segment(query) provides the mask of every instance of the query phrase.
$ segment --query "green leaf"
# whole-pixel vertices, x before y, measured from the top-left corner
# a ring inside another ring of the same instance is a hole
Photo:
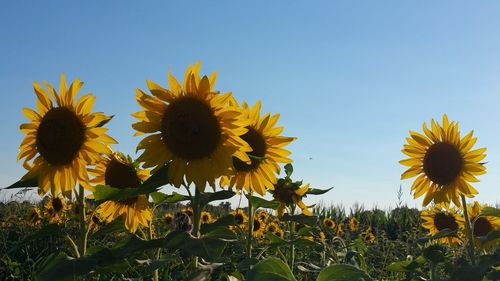
[[[230,225],[234,225],[235,224],[234,217],[233,215],[228,215],[218,219],[218,220],[212,223],[208,224],[202,224],[201,226],[200,233],[203,234],[207,233],[219,227],[226,227]]]
[[[488,242],[498,239],[500,239],[500,230],[492,230],[494,231],[490,231],[486,236],[480,237],[479,238],[479,239],[483,245],[487,243]]]
[[[110,233],[114,233],[121,232],[126,230],[123,219],[121,218],[122,217],[118,218],[109,223],[105,224],[104,226],[100,227],[98,231],[93,234],[94,235],[96,236],[109,234]]]
[[[166,203],[170,203],[170,204],[179,202],[189,200],[189,197],[178,193],[174,192],[170,195],[160,192],[154,192],[149,195],[152,197],[154,203],[157,204]]]
[[[279,207],[280,203],[276,201],[269,201],[259,197],[254,196],[246,195],[247,199],[251,201],[252,206],[256,211],[259,207],[260,208],[277,209]]]
[[[36,232],[26,237],[22,240],[20,241],[20,245],[22,245],[30,242],[35,241],[49,237],[59,237],[64,235],[64,233],[60,227],[56,224],[48,224],[46,225],[45,225],[40,229]]]
[[[500,209],[492,207],[487,207],[483,208],[480,215],[483,216],[492,216],[500,218]]]
[[[293,244],[300,247],[314,247],[320,245],[319,243],[306,239],[300,238],[299,239],[295,239],[295,240],[291,242]]]
[[[345,264],[336,264],[331,266],[327,267],[321,271],[316,280],[317,281],[351,281],[368,280],[372,280],[365,271],[351,265]]]
[[[321,195],[326,193],[335,187],[330,187],[332,188],[324,189],[320,189],[312,188],[308,190],[305,194],[306,195]]]
[[[36,177],[32,178],[23,180],[20,180],[14,183],[7,187],[3,188],[4,189],[26,188],[34,188],[38,186],[38,177]]]
[[[452,229],[445,228],[436,234],[432,236],[427,236],[419,238],[418,239],[417,241],[420,243],[425,243],[428,241],[445,237],[454,236],[456,236],[456,231],[450,230]]]
[[[283,221],[293,221],[301,223],[305,225],[309,225],[311,226],[316,224],[317,220],[317,216],[307,216],[303,214],[297,215],[290,215],[286,213],[283,216]]]
[[[223,200],[229,199],[229,198],[233,197],[236,193],[232,191],[226,190],[221,190],[223,191],[212,192],[214,193],[208,192],[201,192],[199,193],[200,197],[200,204],[202,208],[212,201]]]
[[[436,264],[440,263],[445,261],[445,257],[444,248],[440,245],[431,245],[423,250],[423,254],[424,258]]]
[[[46,258],[42,266],[40,266],[41,270],[38,273],[38,278],[43,281],[45,280],[49,281],[56,280],[66,281],[67,280],[74,280],[74,276],[82,275],[91,271],[96,265],[96,261],[92,259],[86,258],[75,259],[66,255],[64,252],[59,252],[53,254]]]
[[[109,200],[115,201],[124,200],[141,195],[149,194],[158,190],[162,186],[168,183],[168,178],[167,173],[169,164],[165,164],[164,166],[159,169],[152,175],[142,184],[137,188],[116,188],[109,186],[104,185],[100,185],[96,186],[96,189],[93,194],[96,201],[99,203]]]
[[[403,261],[399,261],[391,263],[390,265],[385,268],[388,270],[394,272],[414,272],[418,269],[420,268],[421,264],[417,262],[414,260],[401,260]]]
[[[296,235],[299,236],[308,236],[312,235],[312,230],[316,228],[310,227],[303,227],[298,230]]]
[[[265,234],[267,239],[269,239],[270,243],[269,246],[280,246],[288,244],[289,243],[285,240],[279,237],[273,233],[269,232],[268,232]]]
[[[209,232],[202,236],[205,237],[216,238],[230,240],[235,240],[237,239],[236,234],[232,231],[225,227],[218,227],[213,230]]]
[[[289,267],[284,262],[279,259],[274,257],[270,257],[260,262],[253,267],[246,275],[246,280],[249,281],[292,281],[296,280],[293,275]]]

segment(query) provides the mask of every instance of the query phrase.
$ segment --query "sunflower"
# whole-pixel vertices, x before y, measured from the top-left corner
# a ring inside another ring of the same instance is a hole
[[[33,207],[35,208],[31,209],[27,216],[27,221],[33,225],[38,225],[41,221],[41,212],[39,208],[37,207]]]
[[[48,219],[49,223],[61,223],[65,218],[65,213],[67,209],[67,205],[64,199],[60,196],[50,196],[44,206],[44,216]]]
[[[336,235],[339,237],[342,237],[345,233],[344,229],[344,227],[345,229],[344,224],[339,224],[337,227]]]
[[[267,227],[265,228],[266,232],[274,233],[278,228],[280,228],[278,224],[275,222],[271,222],[265,226]]]
[[[257,214],[257,216],[260,220],[264,222],[268,220],[269,216],[269,213],[263,210],[260,210]]]
[[[336,225],[334,221],[333,220],[329,218],[325,218],[324,220],[323,218],[323,225],[329,229],[334,229]]]
[[[494,230],[498,230],[500,227],[500,218],[492,216],[480,216],[482,209],[487,206],[486,204],[481,206],[476,200],[472,205],[467,205],[468,214],[470,218],[473,223],[473,233],[475,240],[476,245],[480,246],[480,242],[479,237],[486,236],[490,232]],[[487,248],[495,244],[493,243],[486,243],[487,244],[483,246]]]
[[[100,126],[111,118],[99,112],[91,113],[95,98],[91,93],[81,96],[75,104],[75,97],[83,84],[77,79],[67,88],[65,76],[62,74],[59,93],[48,83],[44,82],[47,90],[43,89],[37,82],[33,84],[37,99],[37,106],[38,112],[32,109],[24,108],[23,113],[31,122],[20,125],[20,130],[27,135],[21,143],[17,160],[24,158],[23,165],[28,171],[22,179],[31,179],[37,177],[38,181],[38,192],[42,196],[50,191],[53,196],[58,195],[60,191],[64,197],[70,199],[77,182],[86,189],[93,190],[89,182],[86,166],[95,164],[99,161],[101,154],[110,152],[106,144],[117,143],[114,139],[105,134],[107,129]],[[55,106],[51,100],[55,100]]]
[[[240,137],[249,144],[253,151],[247,154],[250,154],[251,163],[247,163],[233,156],[233,174],[221,177],[220,184],[222,186],[236,187],[239,190],[244,189],[250,192],[254,191],[262,195],[266,194],[266,189],[273,189],[277,181],[277,175],[280,169],[279,163],[292,163],[291,159],[286,157],[292,153],[282,147],[292,142],[296,138],[290,137],[285,137],[280,135],[284,128],[276,125],[279,118],[279,114],[272,115],[268,113],[262,116],[260,115],[261,103],[259,100],[251,109],[245,102],[242,106],[244,117],[251,121],[247,127],[248,131]]]
[[[209,212],[203,211],[201,213],[200,219],[201,217],[201,223],[204,224],[205,224],[213,222],[213,218],[212,216]]]
[[[283,239],[284,237],[284,232],[281,228],[277,228],[274,232],[275,235]]]
[[[199,190],[203,191],[207,182],[214,188],[216,178],[229,173],[233,156],[250,165],[251,161],[246,153],[253,149],[240,137],[247,132],[248,119],[242,118],[241,109],[236,106],[230,106],[229,101],[233,98],[231,93],[221,94],[217,91],[213,91],[216,75],[215,71],[210,77],[204,76],[200,78],[199,74],[200,62],[193,66],[191,64],[186,71],[182,87],[169,71],[168,78],[170,90],[161,87],[148,79],[147,84],[153,96],[148,95],[137,88],[136,99],[144,110],[131,114],[140,121],[131,126],[138,132],[134,135],[153,134],[146,137],[138,144],[137,149],[144,151],[137,160],[144,162],[143,166],[159,168],[165,163],[170,161],[168,177],[171,183],[177,187],[183,183],[185,177],[188,184],[193,182]]]
[[[434,235],[445,229],[449,229],[457,232],[455,235],[441,238],[438,239],[439,242],[444,243],[451,245],[456,244],[462,244],[462,239],[458,235],[459,231],[463,228],[464,222],[463,218],[458,214],[455,208],[443,208],[439,206],[434,206],[421,212],[422,226],[427,229],[430,235]]]
[[[359,221],[354,217],[349,220],[349,227],[350,231],[354,232],[358,230],[359,225]]]
[[[192,221],[193,217],[194,213],[192,208],[190,207],[184,207],[186,208],[182,208],[181,211],[182,212],[189,216]]]
[[[368,226],[360,235],[362,239],[366,242],[371,244],[375,242],[376,240],[376,238],[371,227],[372,226]]]
[[[100,218],[98,213],[93,213],[91,216],[89,224],[89,227],[90,231],[95,231],[104,224],[103,223],[103,222],[101,218]]]
[[[318,236],[319,240],[319,241],[324,242],[326,240],[326,236],[324,232],[322,231],[320,231]]]
[[[100,161],[94,169],[89,169],[89,172],[95,177],[90,181],[96,185],[103,184],[120,189],[129,188],[137,188],[149,175],[149,171],[136,169],[135,164],[130,162],[122,153],[116,152],[109,154]],[[109,223],[119,217],[123,217],[125,222],[125,226],[130,232],[135,233],[139,224],[147,228],[152,217],[147,198],[144,194],[139,196],[117,201],[107,201],[101,204],[96,210],[102,219]]]
[[[252,233],[253,237],[258,238],[262,236],[263,235],[266,228],[266,226],[264,222],[259,219],[261,218],[255,217],[254,220]]]
[[[165,224],[169,227],[172,226],[173,221],[174,217],[171,213],[166,213],[164,216],[164,220]]]
[[[248,217],[246,215],[242,209],[238,209],[229,213],[234,216],[235,224],[241,228],[245,229],[247,226]]]
[[[406,138],[408,144],[404,146],[402,152],[411,158],[400,160],[400,164],[411,167],[402,174],[401,179],[406,179],[418,176],[413,183],[411,189],[415,198],[424,195],[423,206],[427,206],[433,199],[436,204],[453,202],[457,206],[462,206],[459,197],[460,193],[470,198],[479,192],[469,183],[480,181],[475,177],[486,173],[486,168],[481,161],[486,157],[486,148],[471,150],[478,138],[473,137],[473,130],[461,139],[457,122],[449,122],[445,113],[442,119],[442,126],[437,122],[431,120],[431,129],[428,129],[426,123],[422,124],[425,135],[416,132],[410,131],[411,138]]]
[[[291,182],[286,180],[280,179],[277,184],[276,183],[272,192],[274,200],[279,202],[280,204],[277,210],[278,217],[282,217],[284,213],[286,207],[295,204],[301,209],[303,214],[308,216],[312,216],[312,212],[308,208],[312,206],[306,206],[302,199],[306,193],[309,189],[309,184],[301,186],[296,182]]]

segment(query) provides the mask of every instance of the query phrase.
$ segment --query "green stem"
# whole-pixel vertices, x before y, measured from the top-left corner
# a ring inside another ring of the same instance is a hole
[[[468,241],[468,250],[472,266],[473,265],[475,265],[475,259],[474,244],[473,231],[471,225],[470,219],[468,214],[465,196],[462,194],[460,194],[463,207],[464,221],[465,219],[465,225]]]
[[[251,258],[252,244],[253,233],[254,221],[254,212],[251,199],[252,194],[251,190],[249,193],[248,202],[248,232],[247,243],[246,254],[247,258]]]
[[[154,227],[153,223],[153,219],[152,219],[149,224],[149,240],[153,240],[154,238],[154,234],[153,236],[154,231],[153,227]],[[155,269],[153,272],[153,280],[155,281],[159,281],[159,273],[158,269]],[[159,257],[160,247],[155,253],[153,262],[154,261],[159,259]],[[155,207],[154,207],[152,211],[154,218]]]
[[[66,234],[65,237],[68,241],[69,242],[74,253],[76,258],[79,258],[80,256],[79,249],[78,251],[78,246],[76,244],[70,236]]]
[[[291,243],[290,244],[290,254],[289,258],[290,264],[290,268],[293,274],[294,270],[294,266],[295,252],[295,246],[293,241],[295,238],[295,221],[290,221],[289,223],[290,231],[290,235],[289,239]],[[291,210],[291,215],[294,215],[295,211],[295,205],[292,205]]]
[[[86,228],[85,207],[85,203],[84,188],[80,184],[79,188],[78,199],[79,209],[80,231],[79,252],[81,256],[85,256],[86,252],[87,244],[87,237],[88,233]]]
[[[433,262],[431,262],[431,277],[430,275],[431,281],[433,281],[437,280],[436,271],[436,264]]]
[[[201,216],[200,195],[201,194],[197,187],[195,187],[195,191],[194,200],[192,201],[193,215],[193,227],[192,234],[194,237],[199,238],[200,236],[200,230],[201,222],[200,218]],[[194,256],[192,260],[192,264],[195,269],[198,268],[198,257]]]

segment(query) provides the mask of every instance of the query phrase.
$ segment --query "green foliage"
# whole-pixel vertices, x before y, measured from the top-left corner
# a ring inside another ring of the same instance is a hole
[[[274,257],[270,257],[256,264],[247,274],[245,279],[248,281],[294,281],[296,280],[288,265],[279,259]]]
[[[316,280],[317,281],[357,281],[366,280],[364,281],[373,280],[364,271],[351,265],[343,264],[337,264],[328,267],[322,270]]]

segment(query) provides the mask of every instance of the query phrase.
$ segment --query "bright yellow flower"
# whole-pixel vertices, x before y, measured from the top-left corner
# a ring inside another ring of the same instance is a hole
[[[201,218],[201,223],[204,224],[205,224],[213,222],[213,220],[212,216],[209,212],[203,211],[201,213],[200,220]]]
[[[261,237],[263,235],[266,228],[265,222],[261,221],[260,218],[256,217],[254,219],[252,235],[257,238]]]
[[[333,220],[329,218],[325,218],[324,220],[323,218],[323,225],[328,228],[330,229],[334,229],[336,225],[334,221]]]
[[[500,218],[492,216],[479,216],[483,208],[488,206],[487,204],[481,205],[476,201],[474,201],[473,205],[468,204],[467,206],[468,214],[470,218],[471,222],[473,222],[472,229],[473,227],[473,234],[475,238],[475,245],[480,246],[481,244],[478,238],[485,236],[491,231],[500,229]],[[491,241],[486,243],[485,248],[489,248],[495,245],[499,241]]]
[[[354,232],[358,230],[359,224],[358,220],[354,217],[350,219],[349,223],[349,227],[350,231]]]
[[[171,213],[166,213],[164,216],[164,221],[167,226],[170,227],[172,226],[174,217],[173,216]]]
[[[450,229],[450,230],[459,232],[464,226],[464,221],[461,215],[458,214],[455,208],[443,208],[439,206],[434,206],[421,212],[422,226],[427,229],[430,235],[434,235],[445,229]],[[438,240],[439,242],[451,245],[458,244],[462,244],[462,239],[458,236],[459,234],[451,236],[440,238]]]
[[[35,208],[31,209],[27,217],[28,222],[32,224],[33,225],[38,225],[41,221],[41,212],[39,208],[37,207],[33,207]]]
[[[59,196],[50,196],[44,206],[44,216],[48,219],[49,223],[61,223],[66,217],[66,212],[68,209],[68,207],[63,197]]]
[[[424,195],[423,206],[427,206],[433,199],[436,204],[449,204],[451,200],[456,206],[462,206],[458,196],[462,194],[468,197],[472,197],[479,192],[469,183],[480,181],[475,177],[486,173],[486,168],[481,161],[485,158],[486,148],[471,150],[478,138],[473,137],[473,131],[461,138],[457,122],[449,122],[447,116],[443,115],[442,125],[432,120],[430,130],[424,122],[423,127],[424,134],[410,131],[411,138],[406,138],[408,144],[404,146],[402,152],[411,158],[400,160],[400,164],[411,167],[402,174],[401,179],[406,179],[418,176],[413,183],[411,189],[415,198]]]
[[[291,153],[283,147],[291,142],[296,138],[286,137],[280,135],[284,128],[276,125],[279,118],[279,114],[270,116],[270,112],[260,117],[261,103],[259,100],[251,109],[246,103],[241,104],[244,114],[244,118],[249,119],[251,123],[247,126],[248,132],[240,137],[251,146],[252,151],[246,154],[250,154],[251,163],[247,163],[233,156],[233,173],[227,176],[223,176],[220,182],[221,186],[227,186],[231,187],[235,186],[240,190],[243,188],[249,192],[254,191],[261,195],[265,195],[267,189],[273,189],[277,181],[277,175],[280,170],[279,163],[290,163],[293,161],[287,157]]]
[[[53,196],[57,196],[61,192],[65,198],[71,198],[77,182],[88,190],[94,190],[89,181],[86,166],[98,163],[102,153],[108,153],[109,149],[106,145],[117,142],[106,134],[107,129],[99,126],[111,118],[99,112],[93,113],[92,108],[96,97],[91,94],[82,95],[75,104],[75,97],[84,83],[77,79],[67,88],[65,76],[62,74],[59,93],[48,83],[44,81],[47,90],[43,89],[37,82],[33,84],[37,99],[37,111],[27,108],[23,108],[23,113],[31,121],[20,126],[21,131],[26,135],[20,146],[17,160],[24,158],[23,165],[28,171],[22,179],[29,179],[38,177],[38,192],[42,196],[50,191]],[[34,158],[33,163],[28,162]]]
[[[144,180],[148,178],[149,174],[149,170],[137,170],[133,163],[129,163],[127,159],[123,154],[115,152],[102,158],[101,162],[93,169],[88,170],[95,177],[91,180],[95,185],[104,184],[116,188],[137,188]],[[125,227],[134,234],[138,226],[149,227],[149,223],[152,219],[152,215],[146,195],[139,195],[139,196],[119,201],[107,201],[101,204],[96,210],[99,215],[108,223],[119,217],[124,217]]]
[[[269,213],[264,210],[260,210],[257,214],[257,216],[261,221],[265,222],[267,221],[269,217]]]
[[[229,213],[234,216],[235,224],[241,228],[245,229],[247,226],[248,217],[246,215],[242,209],[238,209],[231,212]]]
[[[247,132],[248,119],[242,118],[241,109],[235,106],[230,106],[229,102],[232,98],[231,93],[221,94],[213,89],[216,77],[214,72],[210,77],[204,76],[200,78],[199,74],[200,62],[193,66],[191,64],[187,69],[182,86],[169,72],[168,79],[170,89],[166,89],[148,80],[147,85],[153,97],[137,89],[136,94],[136,100],[144,110],[132,114],[140,121],[131,125],[138,132],[134,135],[152,134],[142,139],[136,148],[143,151],[137,161],[144,162],[143,166],[159,168],[165,163],[170,161],[168,176],[171,183],[177,187],[181,186],[185,178],[188,184],[193,182],[199,190],[203,191],[207,182],[213,187],[217,178],[230,172],[233,156],[250,165],[250,159],[246,153],[251,151],[251,147],[240,137]]]

